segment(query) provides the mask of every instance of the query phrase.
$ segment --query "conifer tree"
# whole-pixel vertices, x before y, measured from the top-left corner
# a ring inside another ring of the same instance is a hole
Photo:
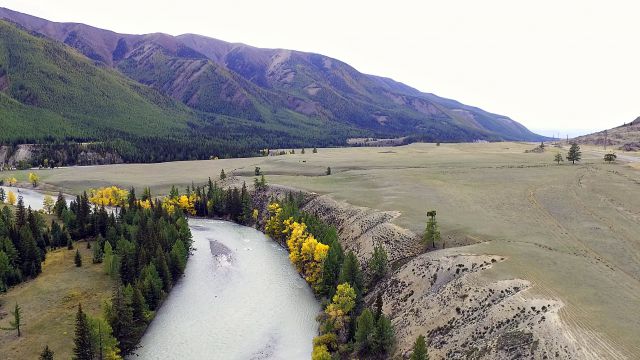
[[[112,309],[109,321],[113,331],[113,335],[118,341],[120,345],[120,349],[123,355],[128,355],[135,349],[136,339],[135,327],[133,319],[133,313],[132,308],[125,297],[121,287],[117,287],[112,300]]]
[[[564,160],[561,154],[560,153],[556,153],[555,158],[554,156],[554,161],[556,161],[559,166],[560,162],[564,161]]]
[[[81,256],[79,252],[79,250],[76,250],[75,256],[74,258],[74,262],[76,267],[81,267],[82,265],[82,260]]]
[[[347,283],[355,290],[356,296],[356,303],[360,303],[362,299],[363,289],[364,291],[363,281],[363,277],[360,268],[359,263],[355,255],[352,251],[349,251],[345,258],[343,262],[341,271],[338,282],[341,284],[343,283]]]
[[[377,320],[375,326],[372,336],[372,345],[373,351],[377,354],[389,353],[393,346],[395,340],[395,336],[393,327],[390,320],[382,313]]]
[[[425,340],[425,338],[423,335],[419,335],[414,345],[413,352],[410,359],[413,360],[429,360],[428,352]]]
[[[374,251],[368,265],[374,282],[379,280],[386,276],[388,269],[388,256],[386,251],[382,245],[378,244],[379,245],[374,246]]]
[[[39,356],[39,360],[53,360],[54,358],[54,352],[50,350],[50,349],[47,344]]]
[[[356,323],[356,330],[355,334],[356,348],[359,352],[363,353],[367,353],[372,349],[373,331],[374,333],[375,324],[373,315],[367,307],[357,318]]]
[[[313,153],[317,153],[318,151],[316,147],[314,147],[312,151]]]
[[[19,338],[21,336],[21,332],[22,320],[21,321],[22,315],[22,310],[16,301],[16,303],[14,309],[11,313],[12,314],[14,319],[10,322],[10,327],[8,328],[0,328],[3,330],[16,330]]]
[[[428,219],[426,228],[425,233],[423,237],[423,241],[427,246],[430,242],[435,249],[435,243],[440,240],[440,233],[438,224],[436,218],[436,211],[432,210],[427,212]]]
[[[73,353],[73,360],[93,360],[93,347],[91,341],[91,334],[88,321],[86,315],[82,310],[81,304],[79,304],[76,318],[75,333]]]
[[[220,180],[222,180],[226,179],[226,175],[224,171],[224,169],[222,169],[220,173],[220,177],[219,175]]]
[[[574,165],[576,161],[580,161],[581,159],[581,155],[580,146],[576,143],[572,143],[568,153],[566,157],[568,161],[572,161]]]

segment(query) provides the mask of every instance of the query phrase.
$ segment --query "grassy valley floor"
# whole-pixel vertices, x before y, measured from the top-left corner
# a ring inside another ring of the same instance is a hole
[[[0,358],[8,360],[37,359],[45,345],[49,345],[50,349],[54,351],[56,359],[69,359],[72,355],[75,321],[78,303],[82,303],[83,310],[92,316],[101,314],[103,300],[110,299],[114,282],[104,271],[102,264],[92,264],[92,251],[86,248],[86,242],[76,243],[75,248],[80,250],[83,261],[83,267],[76,267],[74,263],[75,250],[60,249],[47,253],[42,272],[36,279],[21,284],[10,289],[8,293],[0,295],[0,317],[4,316],[0,322],[0,327],[7,327],[13,316],[9,314],[17,301],[22,309],[23,320],[22,337],[17,337],[16,331],[0,331]]]
[[[216,179],[221,170],[252,182],[255,167],[259,166],[269,182],[326,194],[355,205],[400,212],[396,224],[419,233],[423,231],[427,209],[437,209],[446,245],[472,244],[464,247],[445,249],[446,254],[483,254],[504,256],[506,260],[481,273],[485,281],[520,278],[530,281],[534,287],[525,296],[559,299],[565,304],[559,315],[572,331],[566,336],[574,338],[580,347],[606,358],[640,358],[640,345],[636,334],[640,333],[640,319],[635,315],[640,305],[640,195],[640,174],[636,164],[605,164],[596,149],[585,148],[583,161],[575,165],[565,162],[558,166],[552,161],[556,151],[566,155],[566,150],[548,146],[544,153],[524,153],[538,145],[529,143],[492,143],[488,144],[415,144],[401,147],[320,149],[316,155],[307,149],[306,153],[273,157],[150,164],[133,164],[59,169],[38,171],[44,184],[74,193],[89,187],[116,184],[124,187],[152,185],[153,193],[166,193],[173,184],[184,186],[205,181],[209,176]],[[19,179],[26,179],[26,172],[16,173]],[[331,167],[332,175],[325,176],[326,167]]]

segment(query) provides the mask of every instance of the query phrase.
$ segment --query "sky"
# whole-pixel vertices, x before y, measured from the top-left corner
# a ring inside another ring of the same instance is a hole
[[[347,62],[361,72],[389,77],[419,89],[508,116],[545,136],[556,133],[574,135],[616,126],[640,116],[640,38],[640,1],[548,0],[527,1],[517,0],[453,0],[431,1],[326,0],[320,1],[296,0],[236,0],[232,1],[200,0],[165,1],[115,0],[106,1],[76,0],[0,0],[0,6],[59,22],[79,22],[123,33],[163,32],[174,35],[195,33],[228,41],[270,48],[282,48],[321,53]]]

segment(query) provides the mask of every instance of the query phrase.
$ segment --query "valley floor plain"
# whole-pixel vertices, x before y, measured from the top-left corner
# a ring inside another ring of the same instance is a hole
[[[624,162],[605,164],[596,148],[583,148],[583,161],[574,165],[566,161],[557,166],[553,161],[556,151],[566,155],[566,150],[550,146],[542,153],[524,153],[538,145],[529,143],[486,143],[482,144],[416,144],[399,147],[320,149],[316,155],[309,149],[303,154],[266,157],[152,164],[134,164],[65,168],[38,171],[45,186],[74,193],[93,187],[115,184],[124,187],[136,187],[141,191],[143,186],[150,185],[154,194],[167,193],[171,185],[185,186],[205,182],[208,178],[217,179],[221,169],[252,183],[255,167],[260,167],[268,182],[324,194],[354,205],[399,212],[396,224],[422,234],[427,210],[436,209],[446,245],[467,244],[442,250],[448,254],[490,254],[504,256],[507,260],[482,273],[486,281],[521,278],[534,284],[525,296],[551,298],[564,302],[560,315],[570,330],[569,336],[582,346],[608,358],[640,358],[640,317],[637,312],[640,302],[640,176],[637,165]],[[27,172],[17,172],[17,177],[24,182]],[[327,167],[331,167],[332,175],[325,175]]]

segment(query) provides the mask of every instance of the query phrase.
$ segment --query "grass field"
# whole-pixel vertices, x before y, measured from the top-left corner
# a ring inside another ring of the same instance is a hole
[[[40,172],[43,182],[75,193],[89,187],[111,184],[140,187],[150,184],[154,193],[164,193],[174,184],[184,187],[192,182],[202,183],[210,176],[215,179],[223,168],[252,182],[254,167],[259,166],[266,175],[268,182],[291,186],[324,194],[357,205],[402,212],[396,223],[417,232],[423,231],[426,210],[437,209],[444,237],[450,241],[464,237],[475,239],[480,243],[447,251],[459,253],[498,254],[508,259],[485,273],[486,280],[522,278],[535,284],[527,296],[559,298],[565,305],[560,315],[573,331],[572,335],[582,346],[606,351],[606,346],[612,346],[629,358],[640,358],[640,317],[636,314],[640,304],[640,177],[636,164],[604,164],[601,154],[590,148],[585,149],[584,160],[574,166],[566,162],[558,166],[553,161],[554,152],[567,150],[548,147],[545,153],[523,153],[537,145],[526,143],[492,143],[486,144],[415,144],[405,147],[320,149],[318,154],[308,153],[275,157],[57,169]],[[324,176],[327,166],[332,168],[332,175]],[[25,172],[17,177],[25,179]]]
[[[86,243],[77,243],[76,248],[80,250],[83,260],[83,266],[79,268],[74,265],[75,250],[59,249],[49,253],[43,265],[43,272],[35,279],[12,288],[8,293],[0,295],[0,313],[9,313],[17,301],[22,309],[23,319],[22,336],[18,338],[15,331],[0,331],[0,359],[7,360],[37,359],[44,346],[48,345],[54,351],[56,359],[70,359],[72,354],[75,319],[78,303],[82,303],[83,310],[93,316],[100,314],[103,300],[111,297],[113,283],[112,279],[104,273],[102,264],[91,264],[92,253],[90,249],[86,249]],[[12,316],[8,315],[0,320],[0,327],[7,327]]]

